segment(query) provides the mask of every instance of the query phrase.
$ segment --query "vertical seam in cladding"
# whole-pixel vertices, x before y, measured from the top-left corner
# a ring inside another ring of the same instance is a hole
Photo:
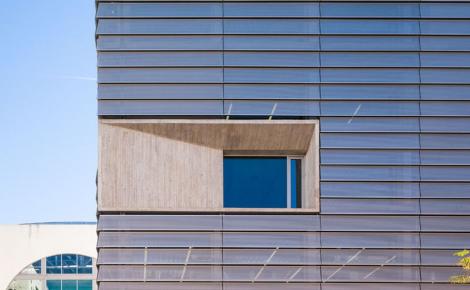
[[[221,219],[221,270],[221,278],[220,276],[221,284],[221,290],[224,290],[224,249],[224,220],[225,216],[222,212],[220,215]]]
[[[419,126],[418,142],[419,148],[418,152],[419,160],[419,164],[418,168],[419,178],[418,186],[419,194],[418,204],[419,212],[418,214],[419,228],[418,236],[419,240],[419,289],[423,288],[422,287],[422,252],[421,229],[421,216],[422,212],[421,207],[421,156],[421,114],[422,116],[421,109],[421,85],[422,81],[421,74],[421,49],[422,51],[421,44],[421,21],[422,17],[421,8],[421,0],[418,4],[419,19],[418,20],[418,64],[419,66],[418,70],[419,82],[418,86],[419,100],[418,104],[419,114],[418,126]]]
[[[221,4],[222,6],[222,116],[225,120],[226,113],[225,115],[225,2],[226,1],[222,0]],[[221,283],[221,290],[224,290],[225,283],[224,280],[224,251],[225,253],[224,244],[224,231],[225,233],[224,222],[225,216],[222,212],[220,215],[221,221],[221,243],[220,247],[221,251],[221,267],[220,271],[221,275],[220,277]],[[223,200],[223,195],[222,198]]]
[[[320,263],[319,267],[320,275],[320,290],[322,290],[323,279],[322,266],[323,268],[322,250],[323,252],[322,241],[322,219],[321,215],[318,215],[319,219],[319,253]]]
[[[319,172],[318,177],[319,179],[318,186],[319,184],[318,209],[319,216],[321,213],[321,167],[322,163],[321,156],[321,130],[322,108],[322,76],[321,72],[322,68],[321,53],[322,55],[321,36],[321,4],[319,0],[318,5],[318,52],[319,70],[318,68],[319,76],[318,91],[319,95],[318,106],[319,111],[318,133],[318,148],[319,152],[318,156],[319,160],[318,159],[319,166],[318,167]],[[321,232],[321,227],[320,230]]]
[[[225,120],[226,113],[225,112],[225,28],[225,4],[224,0],[221,1],[222,8],[222,63],[222,116]],[[224,230],[224,220],[225,216],[222,212],[220,215],[221,221],[221,232],[220,230],[221,236],[221,270],[220,268],[221,274],[220,278],[221,282],[221,290],[224,290],[225,283],[224,280],[224,235],[225,228]]]
[[[319,115],[321,118],[322,114],[321,106],[322,94],[322,89],[321,91],[322,83],[322,76],[321,71],[322,67],[321,54],[322,54],[321,37],[322,32],[321,29],[321,7],[320,0],[319,0],[318,5],[318,16],[319,14],[318,23],[318,56],[319,66],[318,71],[319,75],[319,83],[318,87],[319,99]]]
[[[224,30],[225,24],[225,9],[224,0],[222,0],[222,4],[221,2],[222,8],[222,36],[221,34],[222,40],[222,117],[225,117],[225,67],[225,28]]]
[[[323,276],[322,269],[323,265],[322,254],[323,249],[322,244],[322,230],[321,203],[321,163],[322,165],[321,156],[321,141],[319,137],[318,148],[319,152],[318,156],[319,160],[319,171],[318,178],[320,179],[318,183],[319,187],[318,200],[318,208],[319,230],[319,255],[320,263],[319,267],[320,281],[319,286],[320,290],[324,289],[323,288]],[[321,54],[322,50],[321,41],[321,5],[320,0],[318,0],[318,57],[319,65],[318,72],[319,82],[318,87],[319,99],[318,103],[319,113],[318,133],[321,137],[321,119],[322,113],[321,109],[322,105],[322,82],[321,71],[322,67]]]

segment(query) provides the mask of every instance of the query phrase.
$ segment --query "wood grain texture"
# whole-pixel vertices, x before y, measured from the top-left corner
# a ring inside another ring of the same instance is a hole
[[[320,160],[319,151],[320,146],[319,141],[319,131],[317,128],[310,137],[309,147],[303,158],[302,175],[302,207],[308,208],[312,209],[317,212],[320,210],[319,206],[320,188],[319,158]]]
[[[120,208],[128,210],[145,210],[157,208],[183,209],[188,208],[200,209],[221,207],[223,150],[159,136],[147,133],[152,130],[152,125],[143,124],[134,129],[118,126],[102,124],[100,130],[101,145],[99,186],[100,206],[110,208]]]
[[[305,155],[303,174],[306,182],[304,188],[304,203],[307,210],[317,210],[318,188],[314,186],[318,181],[318,173],[318,148],[314,132],[318,131],[318,122],[311,120],[249,120],[244,121],[232,120],[141,120],[99,120],[99,144],[98,211],[229,211],[223,208],[223,154],[268,155]]]

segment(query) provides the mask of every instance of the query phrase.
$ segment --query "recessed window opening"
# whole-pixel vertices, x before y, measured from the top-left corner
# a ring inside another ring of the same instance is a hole
[[[224,208],[302,208],[302,184],[301,180],[302,172],[302,157],[294,156],[225,156],[223,168],[224,180]]]

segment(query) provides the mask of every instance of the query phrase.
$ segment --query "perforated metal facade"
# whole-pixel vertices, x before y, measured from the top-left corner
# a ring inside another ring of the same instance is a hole
[[[98,99],[100,118],[158,117],[273,118],[314,118],[320,120],[321,210],[320,215],[245,215],[178,216],[99,213],[99,289],[315,289],[334,290],[359,289],[422,290],[457,289],[446,281],[459,272],[453,252],[469,246],[470,236],[470,3],[442,1],[424,2],[372,2],[192,1],[97,1]]]

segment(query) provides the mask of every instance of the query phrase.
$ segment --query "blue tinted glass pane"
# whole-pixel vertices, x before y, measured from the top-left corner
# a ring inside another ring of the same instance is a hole
[[[291,178],[290,182],[291,190],[291,206],[292,208],[296,208],[297,201],[296,196],[297,189],[296,186],[296,182],[297,178],[296,173],[296,160],[291,160],[290,169]]]
[[[224,160],[224,207],[245,208],[285,208],[287,205],[286,191],[287,183],[286,172],[287,174],[286,158],[254,158],[232,157],[226,157]]]
[[[62,266],[61,259],[61,255],[57,255],[55,256],[51,256],[46,258],[46,266],[47,264],[46,270],[47,274],[60,274],[61,272],[61,264]]]
[[[37,274],[40,274],[41,272],[41,260],[39,260],[37,261],[33,263],[32,262],[32,266],[34,270]]]
[[[92,280],[78,280],[78,290],[92,290]]]
[[[66,274],[73,274],[77,273],[77,255],[73,254],[63,254],[62,257],[62,261],[63,273]]]
[[[291,177],[290,181],[291,193],[291,208],[301,208],[301,194],[300,196],[301,190],[300,178],[301,160],[299,159],[291,159],[290,170]]]
[[[61,280],[48,280],[46,281],[47,289],[50,290],[61,290]]]
[[[77,288],[77,280],[62,280],[62,290],[76,290]]]
[[[47,267],[46,269],[46,273],[49,274],[61,274],[61,267]]]
[[[51,256],[46,258],[46,261],[47,267],[52,267],[61,266],[61,255],[54,255],[56,256]]]
[[[88,274],[92,273],[92,258],[87,256],[78,255],[77,257],[78,261],[78,273],[81,274]]]

